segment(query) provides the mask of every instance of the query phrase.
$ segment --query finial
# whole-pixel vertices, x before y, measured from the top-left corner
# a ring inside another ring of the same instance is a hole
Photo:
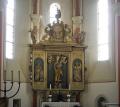
[[[55,16],[57,20],[58,23],[59,19],[60,17],[61,19],[61,13],[60,9],[57,8],[57,14]]]

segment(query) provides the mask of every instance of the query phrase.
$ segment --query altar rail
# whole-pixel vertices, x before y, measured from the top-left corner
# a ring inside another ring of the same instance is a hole
[[[42,107],[80,107],[80,103],[78,102],[42,102]]]

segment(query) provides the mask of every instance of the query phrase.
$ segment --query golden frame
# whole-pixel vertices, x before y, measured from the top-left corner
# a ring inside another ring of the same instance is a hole
[[[61,90],[66,91],[71,90],[84,90],[84,79],[85,61],[85,47],[72,47],[70,46],[65,49],[61,46],[58,47],[60,48],[55,48],[58,46],[53,46],[51,47],[47,46],[47,48],[43,49],[42,49],[39,47],[34,49],[32,52],[33,57],[31,58],[33,59],[32,64],[32,85],[33,89],[38,90]],[[64,64],[62,64],[62,71],[67,73],[63,75],[67,75],[67,77],[63,77],[63,79],[66,78],[68,79],[65,80],[66,86],[61,85],[61,86],[56,85],[55,69],[55,63],[58,57],[59,60],[59,58],[62,59],[60,62],[64,60]],[[38,59],[39,59],[40,64],[44,66],[42,67],[44,72],[43,75],[44,76],[43,78],[39,80],[35,80],[35,60]],[[53,79],[51,80],[55,82],[53,84],[49,78],[49,75],[52,75]],[[50,61],[52,60],[54,61],[53,65],[49,65],[48,62],[49,61]],[[79,75],[75,76],[78,70],[79,71]],[[64,59],[67,59],[67,64],[65,64],[66,60]],[[53,59],[51,59],[51,56],[55,58]],[[49,69],[49,67],[50,66],[53,68]],[[50,74],[48,73],[49,71],[50,73]],[[44,63],[41,63],[42,62]],[[78,66],[79,65],[81,66]]]
[[[39,51],[35,50],[37,51],[33,51],[33,58],[32,71],[33,71],[32,74],[33,78],[32,83],[33,89],[37,89],[44,90],[46,89],[46,60],[45,62],[46,58],[46,56],[45,58],[46,54],[45,51],[43,51],[37,50]],[[43,80],[41,81],[42,80],[37,80],[36,82],[35,77],[35,61],[37,59],[39,59],[43,60],[43,64],[44,62],[43,67]]]
[[[71,59],[70,63],[71,61],[70,66],[71,64],[70,68],[70,72],[71,70],[70,75],[70,84],[71,88],[70,86],[71,90],[84,90],[84,68],[85,64],[84,66],[85,61],[84,63],[85,56],[84,53],[84,49],[81,48],[79,51],[73,51],[71,54]],[[77,76],[76,77],[75,76],[76,80],[74,80],[74,65],[75,65],[75,69],[77,69],[76,73]],[[74,64],[75,62],[76,60],[78,64],[79,61],[81,61],[81,65],[79,68],[78,66]],[[80,75],[82,77],[77,77]],[[78,71],[79,73],[78,75],[77,73]]]
[[[70,59],[69,61],[70,57],[70,53],[66,52],[49,52],[51,51],[47,52],[47,67],[45,68],[48,68],[47,71],[47,77],[48,77],[49,77],[49,70],[49,66],[48,61],[53,60],[53,62],[56,62],[57,58],[59,59],[57,60],[62,60],[62,64],[64,64],[64,66],[67,65],[67,70],[63,70],[63,67],[62,70],[64,71],[62,71],[64,75],[66,73],[67,78],[66,79],[66,87],[62,88],[64,87],[61,88],[61,86],[59,87],[58,85],[58,87],[54,85],[56,85],[54,80],[54,83],[52,83],[48,82],[52,80],[48,80],[50,78],[48,78],[47,79],[46,83],[47,81],[47,89],[50,89],[50,83],[51,85],[52,90],[68,90],[69,86],[70,76],[69,77],[70,71],[69,73],[70,69],[70,61],[69,63]],[[50,72],[50,76],[53,76],[51,74],[53,73]],[[55,74],[55,71],[53,70],[50,70],[51,71],[53,71]],[[53,59],[49,58],[52,57],[53,57]],[[65,82],[64,79],[63,81]],[[52,63],[54,64],[56,63]],[[55,79],[55,76],[54,77]]]

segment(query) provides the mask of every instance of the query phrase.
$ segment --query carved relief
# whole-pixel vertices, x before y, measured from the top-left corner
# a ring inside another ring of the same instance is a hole
[[[50,83],[52,86],[52,88],[61,88],[66,89],[68,86],[68,55],[64,55],[61,53],[62,54],[58,53],[48,53],[48,58],[47,56],[48,61],[47,63],[48,69],[47,67],[48,71],[48,88]]]
[[[58,21],[57,23],[53,23],[53,25],[50,24],[49,23],[45,29],[46,36],[42,38],[45,40],[46,40],[47,37],[48,39],[48,41],[61,42],[67,42],[69,37],[70,40],[70,38],[71,30],[68,25],[63,23],[62,21]]]

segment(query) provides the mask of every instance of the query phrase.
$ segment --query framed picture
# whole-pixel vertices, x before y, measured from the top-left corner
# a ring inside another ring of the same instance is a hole
[[[48,52],[47,57],[47,88],[50,88],[50,83],[51,85],[51,87],[54,89],[68,89],[68,85],[69,81],[68,82],[69,78],[69,54],[65,52],[61,53],[63,52]]]
[[[32,74],[33,80],[32,81],[33,89],[41,89],[42,90],[46,88],[46,76],[44,75],[46,75],[45,60],[45,53],[46,52],[42,51],[38,50],[40,51],[36,50],[38,51],[33,51],[33,58],[32,71],[33,71]]]
[[[84,62],[85,64],[84,60],[85,56],[84,55],[84,49],[81,48],[79,51],[73,51],[71,54],[71,66],[72,64],[71,69],[70,76],[71,80],[70,78],[71,89],[74,90],[84,90]]]
[[[21,99],[13,99],[13,107],[21,107]]]
[[[34,81],[43,82],[44,82],[44,62],[42,58],[40,57],[38,57],[34,59]]]
[[[72,80],[74,82],[82,82],[82,60],[79,58],[77,58],[73,60],[72,65],[72,70],[73,74],[72,77],[73,75]]]

